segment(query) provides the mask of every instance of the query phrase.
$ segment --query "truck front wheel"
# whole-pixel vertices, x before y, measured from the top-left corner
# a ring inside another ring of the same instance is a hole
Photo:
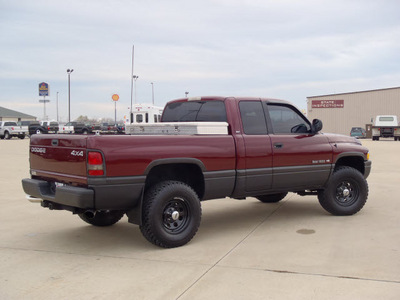
[[[79,214],[79,217],[84,221],[92,225],[97,226],[103,227],[106,226],[110,226],[116,223],[123,217],[124,213],[125,212],[119,211],[107,210],[105,211],[87,212]]]
[[[345,215],[353,215],[363,208],[367,200],[368,194],[368,185],[362,174],[356,169],[349,167],[339,167],[332,175],[330,181],[325,189],[318,192],[318,198],[321,205],[324,209],[334,215],[344,216]]]
[[[202,211],[200,201],[195,191],[189,186],[182,182],[176,181],[163,181],[149,188],[145,195],[143,207],[143,220],[140,229],[144,237],[153,244],[166,248],[178,247],[186,244],[195,236],[200,224]]]

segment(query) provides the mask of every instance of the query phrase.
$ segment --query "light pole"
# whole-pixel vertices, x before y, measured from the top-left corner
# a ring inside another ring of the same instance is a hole
[[[134,99],[135,105],[137,102],[137,93],[136,86],[136,82],[139,77],[140,76],[134,75],[133,74],[134,84],[135,95]]]
[[[75,70],[71,69],[67,69],[68,77],[68,122],[70,122],[70,74]]]
[[[57,92],[56,106],[57,114],[57,122],[59,122],[58,106],[58,98],[59,92]]]
[[[152,88],[152,103],[154,106],[154,84],[155,83],[151,82]]]
[[[132,97],[133,99],[133,83],[134,79],[135,79],[133,74],[134,70],[134,44],[132,47],[132,64],[131,81],[131,96],[130,103],[131,101],[130,110],[130,123],[133,123],[132,120],[133,115],[132,110],[133,103]],[[136,92],[136,87],[135,90]]]

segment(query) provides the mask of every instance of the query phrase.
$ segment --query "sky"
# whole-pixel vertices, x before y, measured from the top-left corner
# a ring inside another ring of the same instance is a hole
[[[41,82],[49,83],[50,94],[46,99],[46,118],[54,120],[68,121],[68,69],[74,69],[70,76],[70,100],[71,120],[83,115],[92,118],[114,118],[116,109],[118,120],[128,115],[131,102],[136,103],[151,103],[154,95],[154,105],[164,106],[167,101],[185,97],[185,91],[190,96],[248,96],[286,99],[301,109],[307,108],[307,97],[321,95],[395,87],[400,87],[400,0],[369,1],[337,0],[295,0],[203,0],[199,1],[183,0],[154,1],[142,0],[48,0],[0,0],[0,106],[44,119],[44,105],[40,102],[38,87]],[[131,93],[133,55],[133,74],[139,76],[136,82],[136,92]],[[116,104],[112,100],[113,93],[120,97]]]

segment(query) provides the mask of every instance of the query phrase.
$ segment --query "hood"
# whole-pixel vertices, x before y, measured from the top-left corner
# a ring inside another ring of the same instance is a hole
[[[361,142],[357,139],[353,137],[342,135],[338,134],[324,133],[324,137],[325,135],[328,139],[330,143],[351,143],[361,145]]]

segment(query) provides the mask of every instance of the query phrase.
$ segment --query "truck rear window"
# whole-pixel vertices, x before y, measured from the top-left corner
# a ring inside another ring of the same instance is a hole
[[[177,102],[169,104],[165,107],[162,118],[162,122],[226,122],[227,120],[225,107],[224,102],[220,101],[189,101],[187,102]]]

